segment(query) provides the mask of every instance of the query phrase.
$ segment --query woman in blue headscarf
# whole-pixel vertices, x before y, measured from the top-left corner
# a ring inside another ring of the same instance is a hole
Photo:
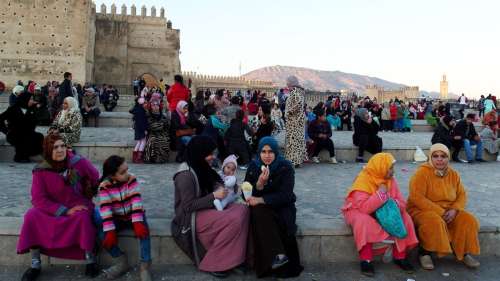
[[[253,235],[254,259],[255,270],[258,277],[273,275],[282,278],[299,276],[303,269],[300,263],[300,258],[295,235],[297,230],[296,221],[296,210],[295,205],[296,197],[293,191],[295,178],[294,169],[290,161],[284,159],[280,153],[277,141],[272,137],[263,137],[259,143],[256,159],[249,165],[245,179],[253,186],[252,196],[246,199],[251,207],[251,230]]]

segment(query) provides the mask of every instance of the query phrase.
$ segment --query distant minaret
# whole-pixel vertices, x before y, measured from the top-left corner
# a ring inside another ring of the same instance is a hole
[[[446,79],[446,75],[444,74],[440,83],[440,97],[443,101],[444,100],[448,99],[448,81]]]

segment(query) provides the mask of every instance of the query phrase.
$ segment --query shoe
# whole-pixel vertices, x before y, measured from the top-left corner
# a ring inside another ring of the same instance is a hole
[[[319,165],[320,161],[318,157],[312,157],[312,162],[316,163],[317,165],[318,163]]]
[[[496,161],[499,162],[500,162],[500,153],[497,157]]]
[[[13,161],[17,163],[29,163],[31,162],[29,158],[14,157]]]
[[[404,258],[406,259],[395,259],[392,261],[404,271],[409,274],[413,274],[415,271],[415,269],[408,260],[408,259]]]
[[[461,162],[459,158],[457,157],[452,157],[452,161],[454,162],[458,162],[456,163]]]
[[[330,159],[330,163],[333,164],[338,164],[337,159],[336,161],[336,157],[331,157]]]
[[[223,271],[219,272],[209,272],[209,274],[217,278],[222,279],[226,278],[230,275],[226,272]]]
[[[138,152],[137,151],[133,151],[132,160],[133,163],[138,163],[137,156]]]
[[[94,263],[87,264],[86,267],[85,272],[85,276],[92,278],[94,278],[98,276],[100,272],[97,263],[94,262]]]
[[[468,268],[475,269],[479,267],[480,266],[480,262],[473,258],[471,255],[467,254],[464,257],[463,262]]]
[[[432,270],[434,269],[434,265],[432,259],[433,258],[429,255],[422,255],[418,257],[421,265],[423,269],[428,270]]]
[[[41,272],[41,269],[33,268],[30,267],[30,268],[25,271],[22,277],[22,281],[33,281],[37,279]]]
[[[238,266],[234,268],[233,267],[233,271],[240,275],[245,275],[248,271],[248,265],[247,267],[246,263],[243,263]]]
[[[477,159],[474,161],[482,163],[489,162],[483,159]]]
[[[459,159],[457,160],[461,163],[469,163],[469,161],[463,159]]]
[[[129,267],[127,257],[125,253],[118,257],[113,259],[113,265],[110,267],[104,270],[103,271],[108,279],[115,279],[119,277],[128,271]]]
[[[362,275],[369,277],[373,277],[375,274],[375,272],[374,267],[372,263],[368,261],[361,261],[360,264],[361,271]]]
[[[301,164],[297,164],[293,167],[295,167],[295,169],[301,168]]]
[[[468,161],[464,163],[473,164],[476,162],[473,160],[466,160]]]
[[[150,271],[150,262],[141,262],[140,269],[140,280],[143,281],[152,281],[152,277]]]
[[[359,163],[367,163],[365,162],[363,157],[356,157],[356,162]]]
[[[284,255],[281,257],[278,255],[277,255],[274,260],[272,264],[272,269],[274,270],[281,267],[289,262],[288,256]]]

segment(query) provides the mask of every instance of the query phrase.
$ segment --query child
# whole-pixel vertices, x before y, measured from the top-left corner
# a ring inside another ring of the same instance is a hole
[[[151,264],[150,238],[149,231],[139,189],[139,183],[135,177],[128,173],[128,166],[123,157],[112,155],[103,163],[103,174],[99,188],[97,199],[97,205],[95,215],[95,220],[99,230],[98,236],[102,242],[102,246],[107,250],[114,260],[114,265],[104,271],[108,278],[113,279],[118,277],[126,272],[129,267],[126,254],[118,247],[117,232],[123,229],[132,228],[136,237],[140,240],[140,258],[141,262],[140,271],[140,275],[141,281],[150,281],[151,279],[149,268]]]
[[[143,153],[146,143],[146,132],[148,125],[146,111],[144,107],[145,99],[142,97],[136,99],[135,104],[129,112],[133,115],[133,126],[135,134],[136,145],[134,149],[132,158],[133,163],[143,163]]]
[[[278,132],[279,131],[283,129],[284,125],[282,117],[282,113],[277,103],[275,103],[271,112],[271,118],[274,123],[277,127]]]
[[[236,185],[237,180],[235,174],[237,167],[237,157],[234,155],[230,155],[223,161],[222,170],[220,174],[224,182],[224,188],[228,189],[228,193],[225,198],[221,199],[215,199],[213,203],[217,210],[221,211],[228,205],[233,202],[237,200],[239,195],[239,191],[237,189],[237,183]]]

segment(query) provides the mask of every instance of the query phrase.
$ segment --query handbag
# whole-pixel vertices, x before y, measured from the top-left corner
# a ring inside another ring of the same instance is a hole
[[[407,237],[407,231],[404,224],[399,208],[395,200],[390,198],[379,208],[375,211],[375,216],[377,220],[383,229],[392,236],[396,237],[401,239]]]

